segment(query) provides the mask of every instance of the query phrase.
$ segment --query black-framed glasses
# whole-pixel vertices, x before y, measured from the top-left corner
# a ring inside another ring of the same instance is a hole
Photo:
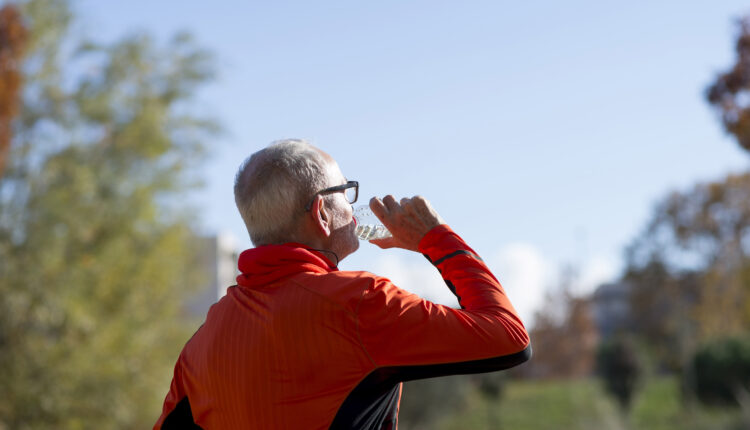
[[[316,192],[306,207],[306,211],[310,211],[316,195],[332,193],[336,192],[343,191],[347,201],[351,204],[356,202],[358,197],[358,181],[349,181],[345,184],[331,187]]]

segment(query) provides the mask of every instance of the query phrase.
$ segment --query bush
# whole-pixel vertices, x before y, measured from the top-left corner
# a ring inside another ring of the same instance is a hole
[[[716,405],[738,405],[737,398],[738,390],[748,390],[750,386],[750,333],[740,336],[723,338],[705,344],[698,349],[691,360],[691,364],[686,375],[688,386],[692,387],[697,398],[705,404]]]
[[[454,375],[443,377],[409,381],[404,384],[399,412],[399,427],[407,429],[433,429],[445,418],[457,413],[466,406],[467,397],[472,388],[471,375]]]
[[[606,389],[618,402],[625,411],[629,409],[637,386],[643,372],[643,365],[634,341],[630,337],[618,336],[601,344],[597,354],[597,368],[599,375],[603,380]]]
[[[471,380],[478,391],[485,399],[497,401],[501,399],[508,377],[506,372],[495,371],[497,372],[482,373],[471,375]]]

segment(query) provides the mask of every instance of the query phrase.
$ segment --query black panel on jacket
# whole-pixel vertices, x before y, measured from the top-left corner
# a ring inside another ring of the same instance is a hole
[[[372,372],[349,394],[342,405],[329,429],[348,429],[381,430],[395,428],[400,396],[400,386],[398,382],[393,382],[383,374]],[[381,380],[384,376],[386,379]]]
[[[188,397],[184,397],[176,406],[165,419],[162,424],[161,429],[166,430],[186,429],[193,430],[203,430],[194,422]]]
[[[398,404],[399,383],[412,380],[451,375],[482,373],[507,369],[527,361],[531,356],[531,346],[515,354],[486,359],[463,362],[413,366],[398,366],[378,368],[372,372],[356,386],[342,404],[330,428],[335,429],[360,429],[377,430],[394,428]]]

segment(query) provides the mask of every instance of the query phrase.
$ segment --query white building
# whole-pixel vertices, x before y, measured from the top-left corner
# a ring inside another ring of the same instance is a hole
[[[200,318],[204,318],[209,308],[225,294],[228,287],[236,284],[236,277],[239,273],[237,266],[239,251],[236,238],[230,234],[224,233],[216,235],[197,238],[197,245],[201,251],[201,263],[204,268],[204,272],[208,278],[205,287],[201,288],[188,302],[187,308],[189,313]]]
[[[630,295],[631,287],[627,282],[621,281],[620,282],[608,283],[599,286],[592,295],[591,300],[595,323],[601,336],[605,338],[621,331],[625,331],[629,329],[629,318],[631,314],[630,301]]]

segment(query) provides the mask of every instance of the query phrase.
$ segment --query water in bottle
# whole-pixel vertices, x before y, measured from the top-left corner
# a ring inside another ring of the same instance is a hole
[[[388,230],[372,212],[368,206],[364,205],[355,208],[353,213],[356,223],[355,233],[358,238],[366,241],[391,237],[391,233]]]

